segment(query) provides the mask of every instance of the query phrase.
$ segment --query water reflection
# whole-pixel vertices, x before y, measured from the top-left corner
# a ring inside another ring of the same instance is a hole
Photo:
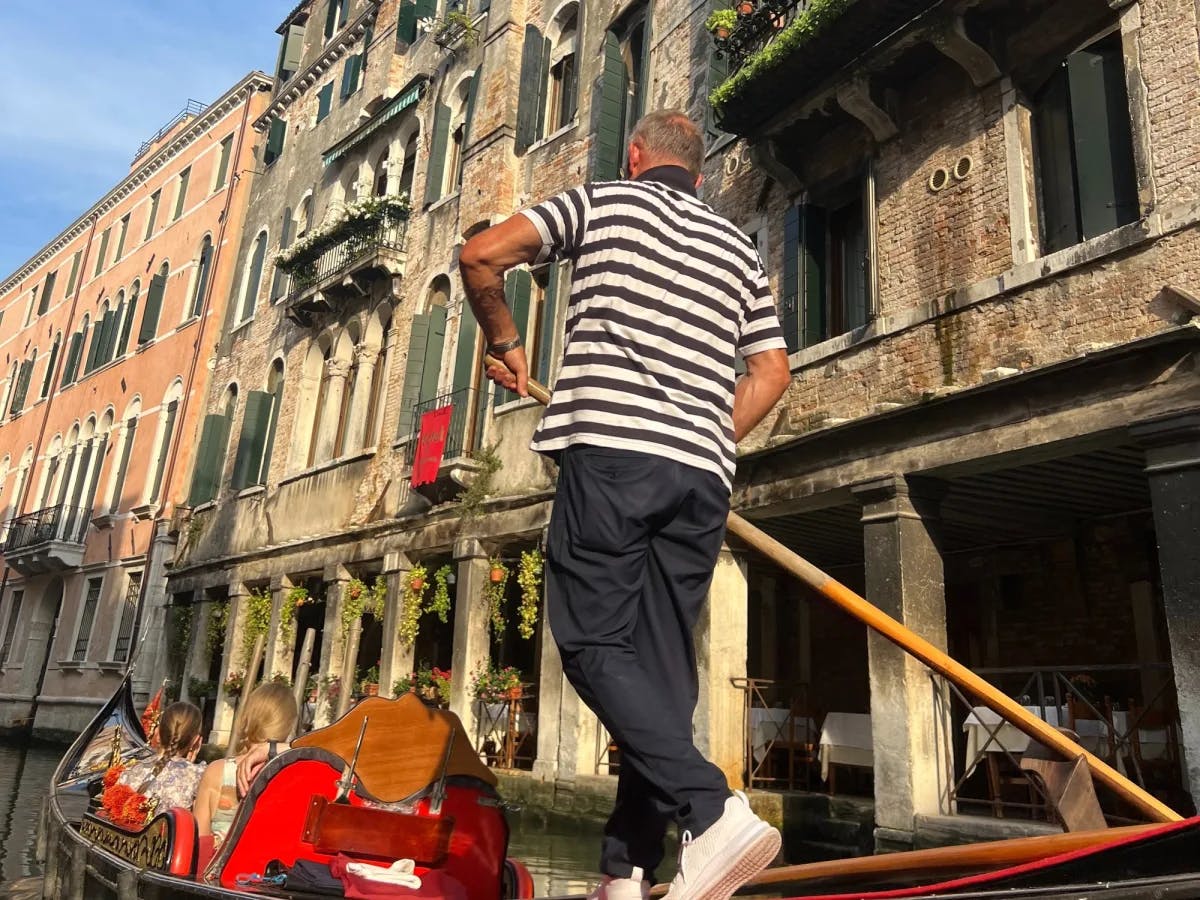
[[[35,847],[38,819],[51,777],[64,749],[38,746],[26,748],[4,746],[0,745],[0,884],[27,876],[40,875],[41,869],[35,858]]]

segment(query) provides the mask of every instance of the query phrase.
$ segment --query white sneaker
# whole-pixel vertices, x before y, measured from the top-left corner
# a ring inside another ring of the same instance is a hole
[[[598,886],[588,895],[588,900],[646,900],[650,895],[651,883],[643,878],[644,872],[640,867],[633,867],[630,878],[616,878],[605,875]]]
[[[779,831],[757,817],[750,808],[744,792],[736,791],[726,802],[724,812],[718,821],[695,839],[690,832],[683,833],[679,854],[678,871],[666,895],[667,900],[728,900],[736,890],[773,862],[782,844]]]

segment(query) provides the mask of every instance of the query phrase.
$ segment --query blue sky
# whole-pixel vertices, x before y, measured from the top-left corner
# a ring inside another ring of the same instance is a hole
[[[0,57],[6,62],[0,81],[0,279],[12,272],[125,176],[137,147],[193,98],[207,103],[216,99],[250,70],[272,70],[280,40],[273,30],[295,4],[295,0],[205,0],[199,4],[176,0],[0,0]]]

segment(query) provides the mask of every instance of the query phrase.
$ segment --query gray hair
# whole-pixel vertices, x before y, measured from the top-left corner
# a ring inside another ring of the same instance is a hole
[[[633,130],[630,141],[652,156],[667,158],[678,162],[694,177],[700,176],[704,155],[704,141],[700,129],[681,109],[666,109],[651,112],[640,119]]]

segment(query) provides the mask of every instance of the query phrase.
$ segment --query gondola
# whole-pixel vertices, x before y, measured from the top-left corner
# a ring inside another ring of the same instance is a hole
[[[71,900],[163,900],[180,897],[229,898],[251,895],[299,898],[318,896],[292,887],[273,873],[290,870],[299,859],[326,863],[340,852],[375,864],[401,857],[415,859],[420,873],[442,872],[464,887],[469,900],[524,900],[533,896],[533,882],[521,862],[507,857],[508,828],[494,778],[476,756],[456,716],[428,708],[412,694],[396,700],[367,699],[331,726],[306,735],[262,770],[220,853],[198,873],[195,822],[187,810],[164,810],[137,831],[121,828],[98,814],[95,801],[101,779],[114,759],[143,758],[151,753],[133,704],[128,678],[64,756],[55,773],[44,812],[40,845],[45,865],[44,897]],[[953,898],[965,900],[1118,900],[1200,898],[1200,817],[1179,822],[1003,841],[769,869],[741,893],[812,900],[899,900],[903,898]]]

